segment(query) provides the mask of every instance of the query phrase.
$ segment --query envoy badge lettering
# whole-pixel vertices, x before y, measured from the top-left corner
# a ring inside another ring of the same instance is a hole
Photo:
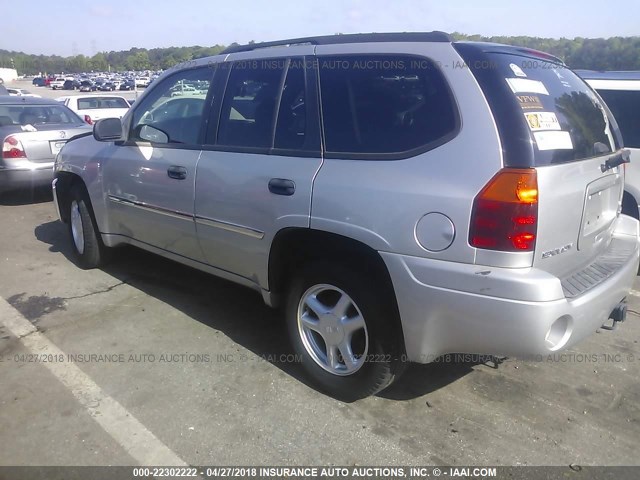
[[[544,259],[552,257],[566,252],[572,249],[573,247],[573,243],[569,243],[561,247],[551,250],[542,253],[542,259]]]

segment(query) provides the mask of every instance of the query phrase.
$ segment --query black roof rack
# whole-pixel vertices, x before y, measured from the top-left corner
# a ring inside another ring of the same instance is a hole
[[[231,46],[220,53],[225,54],[250,51],[263,48],[304,44],[321,45],[352,43],[385,42],[451,42],[453,41],[449,34],[439,31],[431,32],[414,32],[392,33],[341,34],[325,36],[307,37],[269,42],[256,43],[244,45]]]

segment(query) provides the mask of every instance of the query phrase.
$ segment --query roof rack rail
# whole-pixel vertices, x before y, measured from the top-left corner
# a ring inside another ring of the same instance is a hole
[[[299,38],[268,42],[255,43],[244,45],[231,46],[220,53],[226,54],[250,51],[263,48],[306,44],[317,45],[324,45],[348,43],[391,42],[452,42],[453,40],[449,34],[439,31],[431,32],[376,33],[356,34],[339,34],[335,35]]]

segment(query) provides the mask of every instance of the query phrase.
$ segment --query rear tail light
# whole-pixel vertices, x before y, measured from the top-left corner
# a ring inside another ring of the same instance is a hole
[[[471,246],[478,248],[513,252],[534,250],[537,230],[538,212],[538,201],[537,174],[535,169],[511,169],[505,168],[493,177],[475,198],[470,223],[469,242]]]
[[[26,154],[23,147],[22,143],[15,137],[10,135],[5,138],[3,143],[2,152],[2,158],[7,159],[26,158]]]
[[[84,115],[84,119],[87,124],[92,125],[93,123],[93,122],[90,116],[88,115]]]

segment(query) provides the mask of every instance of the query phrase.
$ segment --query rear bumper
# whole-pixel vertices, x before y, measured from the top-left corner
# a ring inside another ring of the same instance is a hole
[[[638,269],[640,254],[638,239],[638,221],[621,215],[610,249],[625,256],[619,267],[606,278],[578,296],[571,298],[565,297],[561,279],[535,268],[510,269],[459,264],[387,253],[380,253],[388,267],[394,286],[402,323],[408,360],[426,364],[445,353],[467,353],[500,355],[526,358],[561,350],[577,343],[594,332],[606,322],[611,312],[632,288]]]
[[[30,164],[25,168],[6,168],[0,167],[0,191],[11,191],[29,188],[41,187],[50,184],[53,178],[53,162],[42,163],[26,162]]]

